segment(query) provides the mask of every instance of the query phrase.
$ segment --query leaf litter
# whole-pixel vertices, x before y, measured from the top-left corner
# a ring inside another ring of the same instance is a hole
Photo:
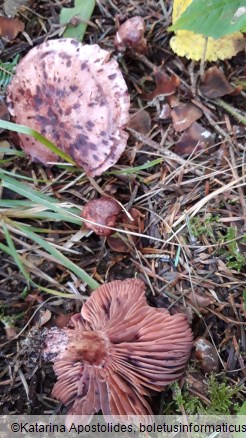
[[[214,376],[220,385],[225,377],[228,388],[238,389],[232,401],[241,405],[245,397],[244,381],[246,374],[244,366],[245,336],[245,220],[246,216],[244,158],[245,152],[243,124],[234,114],[244,114],[244,94],[223,95],[224,107],[211,96],[201,93],[202,80],[199,76],[199,65],[173,54],[169,46],[170,34],[165,31],[170,23],[171,2],[167,1],[165,15],[158,2],[133,2],[134,8],[129,8],[128,2],[98,1],[85,33],[84,44],[99,44],[103,49],[111,50],[118,60],[131,96],[131,115],[144,110],[148,115],[130,128],[127,149],[115,165],[93,181],[73,165],[62,163],[48,169],[12,153],[18,149],[15,137],[4,130],[0,139],[11,141],[11,147],[5,146],[1,174],[2,181],[0,211],[8,233],[2,236],[1,245],[0,297],[2,308],[0,317],[1,355],[1,410],[6,413],[22,414],[26,413],[57,412],[57,402],[50,397],[56,379],[49,364],[40,365],[44,333],[39,327],[56,325],[56,319],[67,321],[66,316],[80,311],[81,303],[89,297],[92,289],[105,282],[135,277],[142,279],[148,287],[148,300],[151,306],[169,308],[170,312],[187,313],[195,336],[214,346],[214,362],[219,364]],[[97,236],[91,232],[83,233],[71,244],[73,236],[81,232],[81,212],[86,203],[105,194],[115,197],[129,213],[133,208],[140,212],[138,223],[117,224],[116,231],[129,250],[119,253],[112,249],[103,236]],[[48,38],[59,38],[61,5],[44,1],[22,11],[22,21],[28,24],[26,31],[34,45],[40,44]],[[127,49],[123,55],[114,53],[114,39],[117,31],[115,16],[120,13],[127,18],[137,15],[144,17],[148,50],[144,55]],[[189,401],[195,397],[202,403],[211,403],[208,381],[206,375],[209,365],[203,357],[203,369],[193,351],[183,381]],[[239,81],[245,81],[244,56],[242,52],[229,62],[219,62],[215,64],[233,87]],[[18,53],[21,57],[31,49],[21,32],[12,43],[3,42],[1,62],[11,62]],[[199,123],[192,118],[183,131],[175,129],[174,112],[184,113],[187,118],[192,104],[200,109]],[[156,411],[176,413],[170,388],[165,393],[165,403],[159,399],[152,399],[151,406]],[[154,84],[157,72],[161,72],[161,89],[157,92]],[[156,98],[160,90],[159,105],[150,105],[151,99],[144,96]],[[92,278],[91,288],[87,287],[84,271]],[[160,117],[163,108],[169,108],[169,117]],[[185,134],[188,146],[180,146],[179,142]],[[31,294],[41,297],[38,301],[26,298]],[[183,402],[182,412],[186,411],[187,403]],[[26,186],[20,191],[20,182]],[[71,1],[64,6],[71,7]]]

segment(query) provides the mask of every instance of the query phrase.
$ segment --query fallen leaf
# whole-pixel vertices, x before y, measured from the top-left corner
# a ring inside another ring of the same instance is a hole
[[[60,14],[60,24],[67,25],[67,27],[63,34],[63,38],[74,38],[80,41],[82,41],[87,27],[87,23],[91,16],[95,6],[95,0],[75,0],[73,8],[68,8],[62,7]]]
[[[147,135],[150,130],[151,126],[151,120],[150,116],[148,112],[144,110],[139,110],[132,116],[131,117],[128,126],[136,131]]]
[[[156,87],[152,92],[142,96],[148,100],[153,100],[156,98],[164,98],[165,96],[169,96],[175,93],[178,86],[179,86],[180,82],[179,78],[173,74],[170,78],[163,70],[156,68],[154,72],[155,75]]]
[[[200,86],[200,90],[205,97],[210,98],[214,98],[221,97],[225,95],[234,93],[236,90],[227,80],[223,72],[217,67],[213,66],[206,71],[201,85]]]
[[[124,213],[121,220],[123,225],[116,225],[120,228],[124,229],[124,230],[138,233],[142,233],[144,228],[144,216],[138,209],[134,208],[130,208],[129,213],[133,219],[133,221],[129,219],[127,215]],[[128,253],[130,252],[131,248],[126,242],[127,236],[124,232],[123,236],[115,234],[107,237],[107,243],[112,250],[117,252]],[[139,236],[130,235],[135,245],[137,245],[139,241]]]
[[[214,302],[214,298],[213,297],[209,297],[205,295],[205,296],[197,294],[193,292],[189,294],[188,297],[194,306],[203,308],[208,306]]]
[[[19,32],[21,32],[25,29],[24,23],[17,19],[0,16],[0,37],[1,37],[9,41],[11,41],[15,39]]]
[[[209,131],[202,126],[195,122],[190,127],[187,131],[183,133],[178,141],[175,146],[175,153],[179,155],[190,155],[194,150],[199,151],[203,149],[208,145],[211,145],[213,141],[213,137],[210,131]]]
[[[3,8],[6,15],[10,17],[14,17],[17,13],[18,10],[27,5],[30,3],[30,0],[4,0]]]
[[[246,43],[243,34],[239,31],[218,39],[208,38],[205,59],[209,61],[215,61],[219,59],[229,59],[245,48]],[[171,38],[170,43],[172,50],[180,56],[197,61],[202,59],[206,42],[206,38],[202,35],[186,30],[177,30],[174,37]],[[180,16],[186,9],[188,7],[192,0],[174,0],[173,5],[173,11],[172,20],[174,24]]]
[[[188,128],[197,120],[201,117],[203,113],[202,112],[198,107],[191,103],[181,103],[177,105],[172,109],[171,114],[174,129],[179,132],[183,131]]]

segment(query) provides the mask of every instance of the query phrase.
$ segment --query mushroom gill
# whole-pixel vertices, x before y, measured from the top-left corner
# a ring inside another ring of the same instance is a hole
[[[140,279],[129,279],[122,281],[117,280],[101,286],[95,291],[83,306],[80,314],[72,316],[69,326],[63,329],[54,329],[49,332],[46,339],[45,358],[54,360],[54,370],[58,379],[51,394],[69,407],[68,415],[80,415],[80,421],[83,421],[83,416],[90,416],[102,409],[104,416],[112,415],[116,420],[125,415],[129,417],[143,415],[151,419],[152,411],[146,398],[154,391],[162,391],[164,387],[180,378],[184,372],[185,368],[192,346],[192,334],[185,315],[181,314],[170,315],[166,309],[153,308],[147,304],[145,296],[145,285]],[[60,351],[58,355],[54,345],[61,336]]]
[[[55,40],[50,40],[30,50],[17,67],[16,73],[7,89],[7,102],[9,111],[15,122],[29,127],[36,130],[58,146],[62,150],[71,156],[78,165],[82,166],[87,174],[92,176],[99,175],[111,166],[116,163],[126,146],[128,135],[124,129],[128,121],[130,101],[128,90],[118,64],[114,59],[110,59],[110,53],[96,45],[83,45],[74,39],[63,38]],[[21,146],[33,161],[37,161],[47,165],[51,162],[59,160],[57,156],[38,141],[23,134],[18,134]]]

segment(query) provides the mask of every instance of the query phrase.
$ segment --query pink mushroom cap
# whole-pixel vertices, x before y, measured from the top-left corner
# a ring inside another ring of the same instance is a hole
[[[130,99],[126,84],[118,64],[114,59],[110,59],[110,53],[96,45],[83,45],[74,39],[64,38],[48,41],[30,50],[17,67],[16,73],[8,87],[7,94],[7,102],[10,113],[16,123],[25,125],[36,130],[58,146],[62,150],[71,156],[78,165],[83,167],[86,173],[92,176],[99,175],[117,162],[126,146],[128,135],[124,130],[129,118]],[[18,134],[21,146],[33,161],[40,162],[48,166],[50,162],[58,161],[58,157],[38,141],[29,136]]]
[[[129,279],[122,281],[117,280],[101,286],[93,293],[83,306],[80,314],[72,316],[70,326],[61,330],[57,329],[61,335],[60,352],[54,359],[54,370],[58,379],[51,394],[69,407],[68,415],[80,415],[80,422],[86,421],[86,418],[101,410],[105,416],[112,415],[114,419],[118,419],[122,416],[134,416],[145,415],[152,419],[152,410],[146,398],[154,391],[162,391],[165,386],[177,380],[183,375],[192,347],[192,334],[185,315],[181,314],[170,315],[166,309],[154,308],[149,306],[146,301],[144,283],[138,279]],[[46,353],[54,354],[55,350],[54,345],[57,341],[57,334],[50,332],[46,341]],[[64,342],[64,332],[68,338]]]

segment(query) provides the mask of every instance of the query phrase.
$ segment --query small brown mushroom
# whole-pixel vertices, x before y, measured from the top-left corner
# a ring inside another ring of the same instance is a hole
[[[82,166],[87,174],[92,176],[99,175],[111,166],[116,163],[126,146],[128,135],[124,129],[128,121],[130,100],[126,85],[118,64],[114,59],[110,59],[110,53],[96,45],[84,45],[73,39],[67,38],[48,41],[30,50],[28,54],[22,59],[17,68],[16,73],[8,88],[7,102],[10,113],[16,123],[25,125],[38,131],[58,146],[62,150],[71,156],[78,165]],[[22,147],[32,160],[46,164],[59,159],[56,155],[36,140],[23,134],[18,134]]]
[[[61,329],[52,329],[47,336],[44,354],[46,358],[54,360],[54,370],[58,379],[51,394],[69,407],[68,415],[80,415],[80,422],[86,421],[84,415],[91,416],[101,409],[105,416],[112,415],[113,419],[117,419],[122,415],[146,415],[149,419],[152,415],[151,408],[145,397],[150,395],[154,391],[162,391],[165,386],[177,380],[183,375],[192,345],[192,334],[185,315],[181,314],[170,315],[166,309],[154,308],[149,306],[146,301],[144,283],[138,279],[129,279],[122,281],[117,280],[99,287],[90,297],[82,307],[81,314],[73,315],[69,327]],[[59,348],[59,354],[55,346],[58,342]]]
[[[85,227],[92,230],[97,234],[101,236],[108,236],[116,231],[108,229],[107,227],[115,227],[116,221],[122,210],[120,206],[117,201],[111,198],[105,197],[100,198],[91,200],[84,207],[81,215],[83,219],[94,222],[95,223],[85,222]]]
[[[204,373],[209,373],[216,372],[218,371],[219,363],[219,359],[218,354],[214,346],[209,341],[202,337],[200,337],[195,340],[194,344],[195,350],[195,357],[198,359],[200,366]]]
[[[133,50],[133,48],[137,51],[142,53],[147,51],[147,44],[144,37],[145,27],[145,23],[143,18],[139,16],[134,16],[123,23],[120,27],[115,36],[114,45],[116,49],[123,52],[128,48]]]

